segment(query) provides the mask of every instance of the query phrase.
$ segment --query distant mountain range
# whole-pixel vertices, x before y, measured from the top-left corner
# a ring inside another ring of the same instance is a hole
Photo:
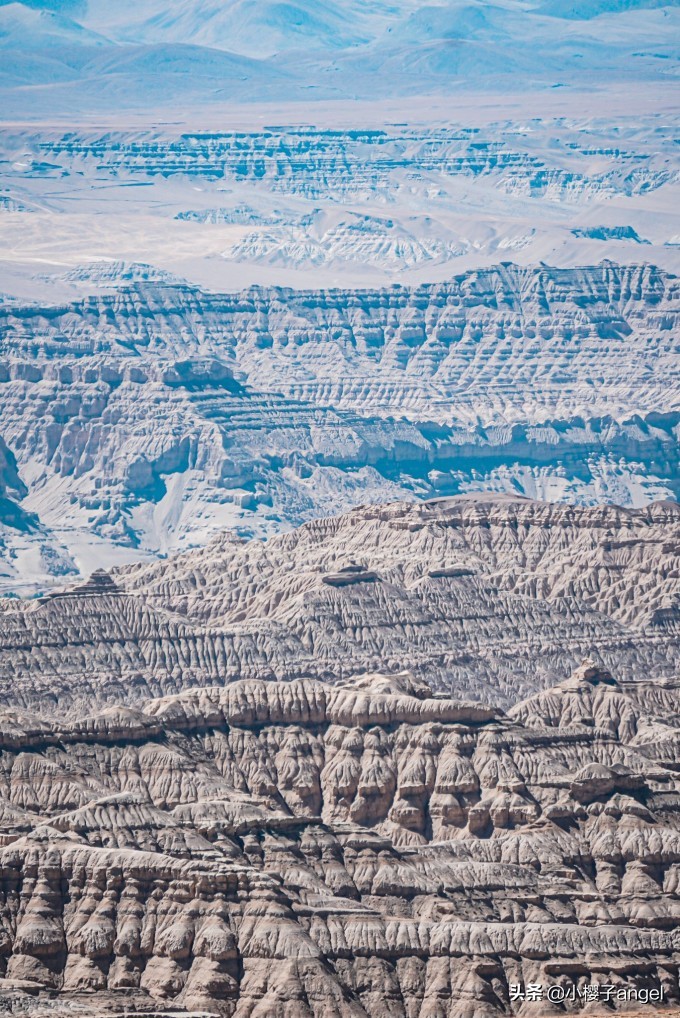
[[[608,80],[659,79],[676,73],[680,32],[677,0],[598,0],[548,0],[544,3],[506,2],[453,2],[425,5],[403,0],[394,3],[316,2],[279,3],[272,0],[195,0],[167,5],[154,0],[106,4],[99,0],[31,0],[27,3],[0,3],[0,95],[9,114],[95,112],[185,101],[341,99],[444,93],[453,88],[495,88],[511,79],[514,88],[580,85]]]

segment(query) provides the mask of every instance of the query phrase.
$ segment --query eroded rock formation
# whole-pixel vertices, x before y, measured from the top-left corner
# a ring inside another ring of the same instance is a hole
[[[88,714],[95,705],[126,703],[240,679],[290,680],[311,677],[333,682],[372,672],[395,674],[407,667],[418,679],[443,692],[505,706],[562,679],[587,655],[613,670],[622,680],[677,678],[680,595],[680,510],[676,503],[658,503],[641,510],[551,505],[514,497],[486,496],[363,507],[341,517],[317,521],[266,542],[239,540],[228,532],[201,550],[156,564],[97,574],[90,581],[37,600],[0,601],[0,701],[37,711]]]
[[[490,489],[587,504],[606,500],[633,507],[680,494],[678,355],[678,278],[650,265],[622,266],[605,262],[583,269],[522,268],[506,264],[460,275],[442,284],[367,290],[294,290],[255,288],[239,293],[211,293],[189,285],[143,281],[57,305],[8,301],[0,305],[2,438],[16,460],[24,510],[37,515],[40,526],[29,539],[14,535],[0,589],[14,593],[39,592],[75,568],[83,542],[96,548],[96,560],[107,565],[138,554],[159,555],[197,545],[227,525],[266,535],[362,503]],[[35,553],[17,558],[27,542]]]
[[[680,848],[676,741],[680,685],[667,681],[648,708],[644,686],[621,682],[590,662],[561,684],[521,703],[509,712],[437,697],[407,674],[362,676],[340,687],[309,680],[280,683],[245,681],[150,700],[140,709],[112,709],[62,722],[6,708],[0,731],[1,830],[0,871],[0,994],[8,1001],[79,1001],[94,992],[98,1015],[120,1008],[189,1009],[234,1016],[404,1016],[424,1018],[546,1012],[546,1004],[511,1003],[509,984],[556,983],[579,990],[593,982],[662,990],[668,1003],[678,1003]]]

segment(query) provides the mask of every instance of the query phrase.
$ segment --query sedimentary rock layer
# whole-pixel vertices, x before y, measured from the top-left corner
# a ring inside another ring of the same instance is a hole
[[[552,505],[519,498],[485,496],[363,507],[336,518],[314,522],[265,542],[240,540],[227,533],[200,550],[153,565],[130,567],[36,600],[5,600],[0,611],[0,702],[61,713],[175,693],[193,687],[253,678],[289,681],[310,676],[334,683],[359,673],[409,671],[439,691],[505,706],[565,677],[587,655],[614,669],[622,680],[677,678],[680,571],[680,510],[676,503],[658,503],[640,510]]]
[[[240,1016],[478,1016],[513,1012],[509,984],[558,984],[579,994],[592,982],[665,993],[667,1003],[678,1002],[680,831],[678,827],[677,726],[643,707],[647,691],[588,664],[561,685],[520,704],[509,713],[437,697],[409,676],[365,676],[339,688],[308,680],[282,684],[247,681],[156,699],[135,710],[120,707],[61,723],[6,707],[1,718],[0,984],[3,999],[40,1001],[48,990],[65,1003],[96,991],[97,1013],[154,1006]],[[678,683],[665,683],[655,697],[678,717]]]
[[[2,583],[7,592],[41,590],[88,558],[107,564],[138,553],[162,554],[200,543],[222,526],[266,534],[367,501],[451,494],[481,488],[587,503],[608,500],[632,507],[679,494],[678,280],[649,265],[621,266],[608,262],[586,269],[521,268],[510,265],[460,275],[444,284],[382,289],[301,291],[255,288],[236,294],[209,293],[188,285],[142,282],[56,306],[6,301],[0,308],[2,437],[15,464],[23,518],[11,504],[0,503],[0,538],[6,546]]]

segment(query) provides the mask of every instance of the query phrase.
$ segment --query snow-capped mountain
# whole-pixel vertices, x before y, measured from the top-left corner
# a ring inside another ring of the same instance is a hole
[[[408,0],[362,3],[357,0],[228,0],[187,0],[169,5],[153,0],[112,4],[97,0],[33,2],[0,4],[0,51],[2,55],[1,92],[15,111],[30,117],[49,110],[68,115],[75,85],[85,86],[77,98],[82,112],[98,112],[199,102],[326,99],[429,94],[472,88],[506,88],[511,79],[515,88],[592,84],[632,79],[659,80],[671,75],[677,58],[678,18],[677,2],[605,0],[592,4],[514,0],[460,0],[424,5]],[[26,85],[41,85],[39,93],[23,90]]]

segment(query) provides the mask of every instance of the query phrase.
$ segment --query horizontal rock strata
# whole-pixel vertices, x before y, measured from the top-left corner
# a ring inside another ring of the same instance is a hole
[[[663,720],[644,707],[644,690],[588,663],[562,684],[520,703],[509,713],[433,696],[407,674],[365,676],[335,687],[307,680],[282,684],[247,681],[151,700],[140,709],[120,708],[62,722],[7,707],[1,716],[0,919],[0,994],[6,999],[78,1003],[94,992],[99,1015],[122,1009],[184,1009],[224,1015],[351,1016],[488,1016],[527,1011],[510,1000],[510,983],[557,983],[577,993],[592,982],[663,992],[668,1004],[679,1003],[680,842],[677,755],[660,753],[660,732],[676,734],[680,688],[669,683],[660,688],[668,712]]]
[[[605,263],[581,269],[523,268],[507,264],[460,275],[443,284],[368,290],[249,289],[240,293],[209,293],[188,284],[141,281],[55,305],[8,300],[0,305],[0,393],[3,411],[0,439],[8,449],[9,467],[3,470],[0,444],[0,485],[10,493],[0,504],[0,540],[7,546],[0,589],[15,593],[39,591],[75,570],[82,542],[97,548],[97,561],[111,564],[140,551],[153,556],[198,544],[227,524],[262,535],[368,501],[441,496],[485,488],[586,504],[607,500],[633,507],[680,494],[678,354],[679,279],[654,266]]]
[[[93,706],[129,704],[195,687],[248,679],[289,681],[313,676],[332,683],[367,673],[409,671],[435,689],[467,699],[506,705],[564,678],[589,655],[627,681],[648,677],[676,679],[680,627],[680,511],[676,503],[659,503],[637,511],[608,506],[588,508],[544,504],[516,497],[482,496],[358,508],[345,516],[314,522],[266,542],[239,540],[226,533],[203,549],[153,565],[128,567],[36,600],[5,600],[0,611],[0,702],[43,712],[90,714]]]

